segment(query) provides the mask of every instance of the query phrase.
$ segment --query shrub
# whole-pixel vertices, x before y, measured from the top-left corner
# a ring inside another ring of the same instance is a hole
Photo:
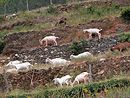
[[[73,42],[71,46],[69,48],[70,51],[76,55],[84,51],[85,50],[85,46],[87,42],[88,41],[82,40],[79,42]]]
[[[56,14],[56,10],[54,6],[52,5],[51,4],[47,10],[47,13],[52,14]]]
[[[119,41],[122,42],[130,42],[130,33],[122,33],[124,34],[120,34],[119,37]]]
[[[6,35],[6,32],[0,32],[0,52],[1,54],[5,46],[4,36]]]
[[[121,16],[125,21],[129,23],[130,21],[130,8],[125,10],[121,13]]]
[[[96,10],[96,8],[92,6],[91,6],[87,8],[87,13],[90,14],[94,14],[94,13]]]

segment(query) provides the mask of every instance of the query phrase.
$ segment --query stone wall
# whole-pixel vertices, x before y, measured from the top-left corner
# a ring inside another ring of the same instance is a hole
[[[71,44],[65,44],[67,45],[54,46],[42,47],[38,47],[27,50],[23,50],[17,53],[18,55],[13,54],[11,57],[11,60],[17,60],[15,59],[19,60],[34,61],[36,63],[45,63],[45,59],[48,57],[53,58],[51,59],[59,57],[69,60],[69,58],[72,53],[69,49],[69,46],[70,48]],[[99,40],[96,39],[92,40],[86,41],[86,43],[83,50],[82,49],[81,53],[87,51],[88,51],[94,54],[97,53],[103,52],[109,50],[112,46],[117,44],[118,42],[118,38],[116,35],[115,37],[103,38]]]

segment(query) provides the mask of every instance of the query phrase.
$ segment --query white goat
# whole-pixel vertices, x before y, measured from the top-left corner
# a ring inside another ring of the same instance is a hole
[[[81,74],[77,75],[75,79],[72,84],[73,86],[77,81],[78,84],[83,81],[84,83],[88,83],[86,82],[89,81],[89,73],[87,72],[82,72]]]
[[[54,78],[53,80],[55,85],[56,84],[60,84],[61,88],[63,84],[66,84],[68,86],[70,83],[71,85],[71,78],[73,78],[69,75],[65,75],[67,76],[64,76],[60,78]]]
[[[83,32],[86,33],[84,32],[89,32],[89,38],[92,38],[92,34],[98,34],[99,39],[101,39],[101,33],[99,32],[103,29],[91,28],[89,29],[84,29]]]
[[[25,69],[29,70],[31,66],[32,68],[33,65],[28,62],[23,62],[25,63],[16,64],[15,66],[18,71],[21,70]]]
[[[14,61],[10,61],[6,66],[7,67],[11,67],[12,69],[12,67],[17,69],[18,70],[27,69],[27,70],[32,66],[34,66],[28,62],[21,63],[23,62],[21,61],[16,61],[18,60]]]
[[[91,56],[93,55],[89,52],[84,52],[82,53],[81,53],[77,55],[70,55],[70,59],[72,60],[83,59],[81,58],[86,58],[90,56]]]
[[[8,67],[12,67],[10,68],[15,67],[16,64],[18,64],[22,63],[22,61],[14,60],[16,61],[11,61],[6,65],[4,66]]]
[[[47,58],[46,61],[46,63],[50,63],[50,64],[55,66],[56,65],[64,65],[62,66],[66,65],[69,65],[70,63],[71,62],[64,59],[60,58],[51,59]]]
[[[45,37],[41,40],[39,40],[41,46],[42,44],[43,46],[43,42],[47,43],[46,44],[45,46],[48,46],[48,42],[51,41],[53,41],[56,46],[57,44],[56,38],[57,39],[60,37],[51,36],[47,36]]]

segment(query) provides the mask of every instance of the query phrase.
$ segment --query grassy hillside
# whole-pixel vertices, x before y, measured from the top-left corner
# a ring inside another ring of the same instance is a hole
[[[96,6],[82,7],[77,5],[75,9],[69,11],[69,13],[64,12],[62,13],[57,13],[55,7],[50,7],[47,9],[42,9],[36,10],[29,12],[20,12],[16,18],[6,21],[2,24],[1,22],[1,25],[9,26],[7,25],[12,24],[22,21],[31,22],[31,25],[29,25],[29,23],[12,27],[11,26],[11,30],[3,29],[2,28],[1,33],[4,32],[10,33],[19,32],[35,31],[38,31],[43,30],[49,28],[54,28],[55,26],[56,21],[61,17],[63,16],[67,18],[67,24],[70,25],[76,25],[86,23],[92,20],[97,20],[102,19],[108,17],[120,16],[121,12],[125,9],[130,7],[121,7],[117,5],[113,4],[110,6],[104,6],[94,7]],[[48,10],[52,10],[52,12],[49,12],[48,14]]]
[[[15,13],[19,12],[20,11],[24,11],[28,10],[27,7],[27,3],[28,1],[28,6],[29,10],[37,9],[38,8],[47,6],[51,4],[50,1],[51,0],[0,0],[2,1],[6,1],[4,3],[0,2],[0,14],[4,14],[5,12],[5,7],[6,9],[6,14]],[[64,0],[52,0],[52,3],[55,4],[64,4],[68,1]]]
[[[2,50],[4,45],[6,46],[7,50],[10,49],[20,52],[17,48],[26,51],[20,56],[27,57],[25,53],[29,54],[30,58],[34,56],[37,59],[45,59],[47,55],[43,52],[47,52],[53,56],[52,53],[55,53],[54,56],[58,58],[60,51],[58,48],[48,47],[38,47],[39,43],[39,39],[47,35],[54,33],[61,38],[59,42],[57,47],[60,45],[73,42],[74,41],[78,41],[82,39],[82,44],[78,46],[80,42],[76,44],[72,43],[71,49],[65,50],[66,51],[70,51],[75,52],[75,48],[77,49],[75,54],[79,54],[81,51],[80,49],[89,44],[90,44],[90,50],[92,45],[99,46],[103,47],[104,45],[99,42],[104,41],[103,38],[101,40],[97,40],[93,43],[97,43],[96,45],[88,41],[89,42],[85,44],[83,39],[87,39],[81,30],[85,28],[89,28],[93,27],[102,28],[103,32],[102,34],[105,39],[106,35],[109,40],[112,33],[115,37],[115,34],[121,34],[120,41],[123,42],[130,40],[130,36],[129,32],[130,28],[130,25],[124,22],[120,17],[122,12],[127,9],[130,9],[130,6],[121,6],[114,3],[108,2],[101,2],[103,1],[90,4],[88,3],[76,3],[68,5],[52,5],[45,8],[36,9],[31,11],[24,11],[18,12],[16,17],[7,18],[6,20],[2,15],[0,18],[0,50]],[[13,90],[7,94],[3,94],[0,96],[7,96],[10,98],[20,97],[23,98],[38,98],[85,98],[85,96],[100,96],[99,94],[103,92],[104,95],[104,92],[106,97],[110,98],[114,96],[119,95],[120,98],[126,96],[119,93],[124,92],[129,97],[130,85],[130,81],[128,76],[122,79],[112,79],[107,81],[101,82],[96,82],[88,84],[83,85],[79,85],[72,87],[57,88],[52,84],[48,84],[48,80],[51,83],[53,78],[57,76],[61,76],[67,73],[75,76],[79,72],[88,70],[89,69],[87,65],[92,64],[93,69],[92,72],[95,76],[93,81],[99,81],[103,78],[104,79],[109,78],[116,74],[122,73],[129,74],[129,56],[129,51],[123,53],[124,57],[118,52],[112,53],[114,52],[107,53],[108,51],[105,52],[108,54],[103,53],[96,56],[95,53],[91,59],[82,63],[73,62],[72,66],[63,67],[49,68],[49,65],[41,65],[35,64],[34,67],[36,72],[33,79],[29,77],[32,77],[33,70],[31,70],[26,73],[22,72],[16,75],[9,75],[8,81],[12,83],[12,87],[17,88],[18,86],[22,88],[22,86],[31,88],[30,79],[34,80],[35,87],[31,90],[23,91],[25,90],[19,89]],[[55,25],[61,17],[65,17],[67,25],[61,25],[57,26]],[[57,49],[56,53],[52,50],[49,48]],[[105,58],[105,61],[100,61],[100,58]],[[13,60],[13,52],[10,56]],[[122,34],[120,33],[126,32],[129,34]],[[18,8],[19,4],[13,7]],[[108,46],[112,43],[108,41]],[[6,35],[6,39],[4,42],[3,40]],[[103,71],[100,75],[96,73],[102,72]],[[111,40],[116,42],[118,40],[114,39],[116,40]],[[37,88],[37,85],[42,86]],[[27,82],[22,80],[29,80]],[[68,11],[64,11],[65,8]],[[86,50],[89,47],[85,47]],[[19,78],[21,74],[22,78]],[[108,48],[106,44],[106,49]],[[118,56],[120,58],[115,58]],[[42,70],[37,70],[38,68]],[[48,75],[48,77],[43,77],[46,76]],[[116,90],[116,94],[114,93]],[[44,69],[47,68],[47,70]],[[13,9],[16,10],[18,9]]]

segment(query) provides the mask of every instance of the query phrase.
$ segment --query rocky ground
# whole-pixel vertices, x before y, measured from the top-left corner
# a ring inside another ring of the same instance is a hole
[[[36,87],[40,85],[45,85],[52,84],[52,81],[54,77],[60,77],[64,75],[69,74],[73,76],[73,78],[78,74],[84,71],[88,71],[89,73],[89,65],[93,66],[92,67],[92,77],[93,81],[97,81],[102,80],[107,78],[108,79],[114,76],[114,75],[118,75],[122,73],[122,71],[125,75],[125,73],[129,74],[130,66],[129,67],[130,61],[130,57],[128,56],[125,57],[115,58],[111,59],[107,59],[103,61],[96,61],[92,63],[89,63],[85,62],[72,64],[68,66],[62,67],[63,66],[59,67],[50,68],[46,70],[44,69],[38,70],[34,69],[27,72],[20,72],[17,74],[16,75],[12,74],[7,74],[9,83],[11,88],[13,89],[15,88],[26,89],[30,89]],[[4,80],[0,82],[1,88],[0,88],[1,90],[5,88],[3,84],[6,82]],[[3,75],[1,75],[0,77],[2,80],[3,76]]]

